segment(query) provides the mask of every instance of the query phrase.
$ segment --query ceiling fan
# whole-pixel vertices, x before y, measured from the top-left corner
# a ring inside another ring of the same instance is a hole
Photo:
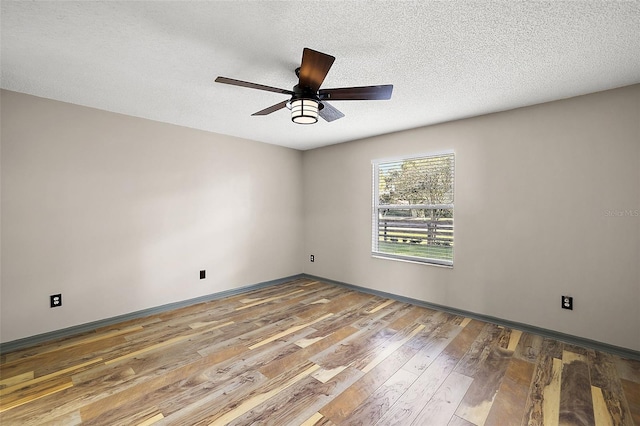
[[[294,71],[299,79],[298,84],[294,86],[292,90],[283,89],[224,77],[216,77],[216,82],[261,90],[290,95],[290,99],[281,102],[252,114],[254,116],[267,115],[286,107],[291,110],[291,118],[294,123],[303,124],[312,124],[317,122],[318,115],[328,122],[344,117],[344,114],[329,104],[327,101],[358,100],[387,100],[391,98],[393,85],[385,85],[322,89],[320,87],[336,57],[304,47],[301,66]]]

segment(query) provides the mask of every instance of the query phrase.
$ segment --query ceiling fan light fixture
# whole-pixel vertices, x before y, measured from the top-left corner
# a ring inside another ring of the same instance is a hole
[[[291,118],[294,123],[301,124],[315,124],[318,120],[319,101],[307,98],[301,98],[291,101]]]

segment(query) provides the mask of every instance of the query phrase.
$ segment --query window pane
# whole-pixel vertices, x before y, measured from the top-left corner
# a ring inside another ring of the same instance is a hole
[[[373,161],[374,177],[372,251],[374,255],[393,258],[445,265],[453,265],[454,235],[454,174],[455,162],[453,153],[421,156],[401,159]]]
[[[386,208],[381,207],[378,211],[378,252],[395,255],[453,261],[453,209],[408,209]]]
[[[453,154],[390,162],[380,163],[378,167],[379,172],[378,179],[379,184],[378,191],[378,201],[379,205],[453,204],[454,160]]]

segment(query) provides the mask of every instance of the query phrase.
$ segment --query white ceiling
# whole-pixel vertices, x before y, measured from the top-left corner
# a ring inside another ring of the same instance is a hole
[[[593,1],[557,2],[522,1],[484,2],[225,1],[207,2],[183,1],[13,2],[1,0],[1,88],[124,114],[300,149],[306,149],[609,89],[640,82],[640,1],[615,2]],[[299,66],[304,46],[330,54],[337,58],[322,87],[394,84],[393,99],[386,101],[338,101],[331,103],[347,116],[339,120],[306,126],[291,123],[287,109],[257,118],[250,114],[286,99],[286,95],[214,83],[217,75],[289,89],[296,83],[295,68]]]

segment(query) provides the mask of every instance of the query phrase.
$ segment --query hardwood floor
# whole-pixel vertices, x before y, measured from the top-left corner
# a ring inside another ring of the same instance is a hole
[[[640,362],[467,318],[386,299],[311,280],[297,280],[280,285],[122,323],[80,335],[0,355],[0,425],[84,424],[91,425],[223,425],[271,424],[276,425],[548,425],[640,425]]]

